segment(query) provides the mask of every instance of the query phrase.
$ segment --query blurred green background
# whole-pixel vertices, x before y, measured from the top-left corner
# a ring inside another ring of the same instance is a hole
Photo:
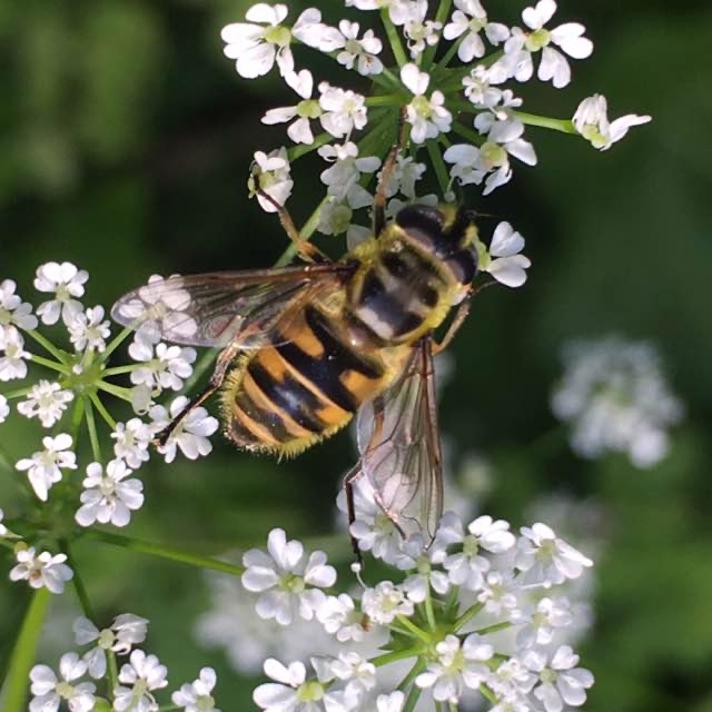
[[[712,404],[710,289],[712,257],[712,165],[710,67],[712,12],[708,1],[572,0],[561,4],[561,18],[583,20],[597,47],[592,59],[574,65],[574,82],[562,92],[534,83],[524,90],[530,112],[569,117],[580,99],[599,90],[608,96],[612,116],[633,112],[655,117],[607,153],[597,154],[582,140],[530,128],[540,161],[535,169],[516,166],[514,181],[474,207],[509,220],[525,235],[534,266],[523,290],[489,290],[476,300],[471,318],[452,349],[455,369],[441,397],[442,427],[451,448],[454,471],[473,452],[490,462],[492,475],[481,508],[524,524],[528,506],[547,493],[560,492],[597,504],[602,514],[592,534],[602,544],[596,572],[595,625],[582,647],[583,661],[598,678],[586,709],[654,712],[682,706],[691,712],[712,711],[712,443],[709,432]],[[260,126],[263,110],[284,102],[284,89],[274,76],[258,82],[241,80],[221,53],[220,26],[241,18],[249,2],[217,0],[18,2],[0,2],[0,278],[14,277],[32,300],[31,279],[39,262],[70,260],[91,272],[87,304],[107,304],[150,274],[267,266],[278,257],[286,243],[276,221],[247,200],[245,182],[253,150],[279,145],[284,129]],[[132,523],[131,534],[214,555],[260,541],[272,525],[284,526],[292,536],[313,538],[333,531],[333,501],[340,477],[353,460],[353,445],[345,434],[291,462],[280,464],[238,453],[216,438],[216,454],[196,464],[183,461],[168,469],[154,462],[142,470],[148,501]],[[634,470],[623,455],[585,462],[571,454],[548,406],[549,392],[560,372],[560,348],[570,338],[611,334],[654,340],[664,356],[670,381],[688,410],[666,461],[647,471]],[[149,646],[169,666],[171,682],[193,679],[200,665],[211,664],[219,671],[218,700],[224,710],[248,709],[253,680],[232,672],[220,651],[205,652],[193,639],[192,623],[209,605],[206,585],[200,571],[88,543],[77,546],[77,558],[102,619],[126,610],[151,618]],[[0,583],[0,671],[4,666],[29,594],[24,586]],[[45,645],[45,661],[70,648],[71,590],[55,606]],[[314,206],[320,189],[312,166],[298,170],[292,209],[301,222]],[[39,426],[5,423],[0,438],[18,458],[37,448]],[[12,512],[19,496],[11,473],[0,475],[0,505]],[[519,2],[489,0],[490,14],[514,22]],[[333,238],[320,243],[335,255],[343,248]],[[10,568],[9,556],[2,553],[1,570]],[[332,17],[342,5],[328,0]]]

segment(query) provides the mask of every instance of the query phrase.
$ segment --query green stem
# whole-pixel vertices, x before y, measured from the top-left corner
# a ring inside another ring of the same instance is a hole
[[[84,413],[84,404],[85,402],[83,398],[76,399],[72,414],[71,431],[72,440],[76,448],[76,444],[78,440],[79,432]]]
[[[409,62],[403,47],[400,37],[396,28],[390,19],[388,8],[384,7],[381,11],[381,19],[394,57],[399,67],[402,67]]]
[[[109,377],[117,375],[121,375],[132,372],[136,370],[145,366],[145,364],[141,363],[136,363],[134,364],[109,368],[103,371],[102,376],[105,377]]]
[[[449,174],[436,140],[428,140],[426,143],[427,149],[438,180],[439,185],[443,195],[448,192],[450,184]]]
[[[411,669],[398,685],[397,689],[402,691],[412,684],[415,679],[426,667],[426,662],[423,657],[419,657]]]
[[[311,144],[299,144],[288,149],[288,158],[290,162],[292,162],[303,156],[308,154],[314,151],[333,140],[333,138],[329,133],[325,132],[317,136]]]
[[[456,41],[452,43],[446,53],[437,64],[436,67],[438,69],[443,69],[447,67],[457,52],[467,33],[463,33]]]
[[[0,466],[6,469],[10,472],[15,473],[15,468],[11,458],[8,454],[4,449],[4,448],[0,443]]]
[[[405,702],[402,712],[413,712],[422,692],[421,688],[417,687],[416,685],[412,685]]]
[[[197,555],[174,548],[140,540],[130,537],[94,529],[84,531],[84,536],[103,543],[146,554],[170,560],[205,569],[214,570],[240,577],[245,571],[244,566],[227,563],[214,558]]]
[[[37,647],[44,619],[46,615],[51,593],[43,587],[35,592],[27,610],[16,641],[13,650],[2,690],[2,694],[4,705],[3,712],[24,712],[27,708],[26,703],[29,672],[35,661]]]
[[[73,575],[72,582],[75,589],[83,612],[86,618],[92,621],[96,620],[95,615],[82,578],[78,569],[68,540],[62,538],[59,542],[60,549],[64,552],[67,557],[67,562],[73,571]]]
[[[498,699],[491,689],[482,683],[479,689],[480,693],[492,704],[494,705],[498,703]]]
[[[434,612],[430,587],[428,584],[428,588],[426,596],[425,605],[426,616],[430,630],[435,631],[437,627]]]
[[[31,354],[30,358],[32,362],[36,363],[52,370],[58,371],[64,375],[69,375],[70,369],[63,364],[55,362],[35,354]]]
[[[101,357],[102,362],[106,363],[111,355],[132,332],[134,330],[128,327],[124,327],[117,335],[107,346]],[[141,322],[137,322],[137,326]]]
[[[422,630],[406,617],[402,615],[398,615],[396,619],[400,625],[401,625],[413,634],[417,638],[429,645],[431,641],[431,636],[427,632]]]
[[[371,107],[390,106],[400,106],[404,101],[404,97],[394,94],[389,95],[383,95],[368,97],[365,102],[367,106]]]
[[[513,111],[512,114],[526,125],[544,128],[572,135],[579,135],[570,119],[559,119],[537,115],[525,112],[517,111]]]
[[[462,615],[457,618],[453,625],[453,631],[457,632],[483,609],[484,604],[479,602],[474,604],[464,611]]]
[[[403,90],[403,86],[398,76],[393,73],[390,69],[384,67],[382,74],[390,81],[394,88]]]
[[[448,18],[453,0],[441,0],[435,15],[435,22],[444,26]],[[434,45],[427,47],[424,52],[422,58],[422,65],[428,72],[428,68],[432,65],[439,43],[439,42]]]
[[[93,455],[95,461],[100,463],[103,462],[99,440],[92,405],[90,401],[85,398],[85,409],[87,426]]]
[[[91,402],[106,424],[113,430],[116,428],[116,422],[104,406],[96,392],[92,392],[89,396]]]
[[[416,647],[385,653],[370,660],[370,661],[374,666],[379,667],[387,665],[395,662],[413,657],[417,657],[422,654],[423,650],[422,646],[416,646]]]
[[[97,388],[127,402],[131,402],[130,389],[112,384],[101,380],[97,385]]]
[[[110,687],[110,693],[113,701],[115,687],[116,688],[118,685],[118,668],[115,651],[111,650],[107,650],[108,666],[108,672]]]
[[[474,632],[480,635],[484,635],[500,631],[511,627],[512,623],[508,621],[504,621],[499,623],[494,624],[478,629]]]
[[[28,395],[32,387],[25,387],[13,390],[6,393],[2,394],[7,400],[11,400]]]
[[[24,332],[26,334],[45,349],[49,353],[59,362],[65,365],[68,365],[66,355],[41,334],[34,330],[28,330]]]
[[[452,126],[452,130],[456,133],[464,137],[477,146],[483,145],[484,141],[483,137],[474,130],[467,127],[457,122],[453,122]]]

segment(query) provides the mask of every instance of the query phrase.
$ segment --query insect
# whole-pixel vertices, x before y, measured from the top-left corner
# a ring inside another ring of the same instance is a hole
[[[187,413],[220,389],[225,435],[243,450],[293,457],[340,430],[356,415],[360,458],[344,480],[350,522],[355,520],[353,486],[360,478],[366,477],[382,510],[404,534],[418,529],[432,534],[443,510],[442,462],[434,390],[433,356],[447,345],[466,317],[473,280],[477,271],[474,212],[453,206],[435,208],[417,204],[403,208],[390,223],[385,218],[385,185],[399,149],[395,145],[384,168],[374,202],[374,234],[335,262],[301,239],[286,209],[274,203],[282,223],[306,264],[266,270],[209,273],[156,280],[123,296],[112,308],[112,317],[122,325],[156,329],[163,339],[182,344],[223,348],[207,388],[195,397],[157,438],[163,444]],[[432,334],[457,307],[454,317],[442,341],[437,344]]]

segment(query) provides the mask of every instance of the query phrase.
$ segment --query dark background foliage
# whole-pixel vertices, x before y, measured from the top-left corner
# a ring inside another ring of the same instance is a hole
[[[574,66],[574,84],[560,92],[534,84],[525,88],[530,111],[568,117],[581,97],[603,90],[614,114],[651,113],[655,120],[606,153],[597,154],[583,141],[534,129],[529,132],[541,159],[537,169],[519,168],[512,183],[476,207],[512,221],[525,235],[534,266],[524,290],[490,290],[477,299],[471,319],[454,346],[455,371],[442,396],[442,427],[452,446],[454,465],[472,451],[490,460],[494,479],[481,507],[520,524],[531,501],[554,490],[596,503],[603,513],[593,533],[603,546],[597,569],[596,624],[581,652],[598,679],[586,708],[649,712],[683,706],[692,712],[712,711],[712,545],[709,424],[712,407],[712,320],[709,315],[712,171],[709,48],[712,44],[712,13],[707,2],[646,0],[562,2],[561,17],[585,21],[597,49],[592,59]],[[150,274],[265,266],[276,260],[286,242],[275,221],[247,200],[245,182],[252,151],[280,143],[283,131],[258,124],[264,109],[283,102],[282,86],[274,77],[258,82],[241,81],[222,54],[219,27],[242,16],[248,2],[224,0],[80,0],[67,2],[0,2],[0,276],[17,279],[27,296],[36,265],[49,260],[71,260],[91,272],[88,304],[107,304]],[[340,476],[354,457],[346,435],[282,465],[238,453],[220,442],[207,461],[145,468],[148,501],[131,526],[135,535],[214,555],[261,540],[272,525],[284,525],[292,536],[313,537],[332,530],[332,504]],[[611,333],[655,341],[664,356],[670,381],[686,403],[687,419],[675,432],[670,457],[649,471],[636,471],[622,455],[588,463],[571,455],[547,405],[551,387],[560,372],[559,349],[568,338]],[[76,551],[102,619],[127,609],[152,619],[150,646],[169,667],[172,682],[193,678],[201,664],[213,664],[220,673],[219,698],[222,709],[247,709],[252,682],[230,671],[221,653],[201,651],[190,635],[192,622],[208,603],[204,581],[198,571],[85,543]],[[0,585],[0,669],[7,656],[28,597],[24,586]],[[35,424],[4,424],[0,434],[17,458],[33,450],[40,434]],[[58,601],[46,647],[49,656],[67,649],[71,617]],[[313,172],[298,172],[294,213],[303,220],[320,191]],[[14,474],[0,475],[0,502],[11,511],[19,498]],[[520,3],[489,0],[490,13],[514,21]],[[336,255],[343,247],[332,238],[321,243]]]

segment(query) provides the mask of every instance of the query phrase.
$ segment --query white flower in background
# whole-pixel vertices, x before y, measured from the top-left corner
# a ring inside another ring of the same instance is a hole
[[[215,701],[211,694],[216,684],[217,679],[216,674],[214,669],[210,667],[204,667],[200,669],[199,677],[190,684],[186,683],[181,686],[180,690],[172,693],[171,699],[174,705],[182,708],[187,712],[220,712],[215,706]]]
[[[319,118],[324,129],[336,138],[349,138],[354,129],[359,130],[365,127],[367,123],[367,108],[365,102],[365,97],[352,91],[332,86],[327,82],[321,82],[318,87],[320,94],[319,103],[323,112]]]
[[[455,705],[466,688],[476,690],[486,681],[489,670],[485,662],[491,659],[494,653],[493,647],[476,634],[470,634],[461,642],[456,635],[449,635],[436,646],[437,661],[429,664],[426,671],[416,677],[415,683],[418,687],[426,689],[432,688],[433,698],[439,702],[451,701]]]
[[[7,327],[3,330],[0,330],[0,382],[6,382],[10,380],[24,378],[27,374],[28,369],[26,360],[31,358],[31,354],[24,350],[24,339],[15,327]]]
[[[483,57],[485,53],[485,46],[480,34],[483,29],[491,44],[497,45],[509,38],[509,29],[501,23],[489,23],[487,15],[479,0],[455,0],[456,9],[453,13],[451,22],[446,25],[443,31],[443,37],[451,41],[463,37],[457,51],[459,59],[468,65],[473,59]]]
[[[526,697],[537,682],[537,677],[525,667],[520,659],[516,657],[511,657],[499,665],[489,676],[487,682],[488,686],[502,702],[492,709],[501,712],[528,712],[531,708],[531,701]]]
[[[499,223],[495,229],[488,249],[484,247],[483,243],[478,242],[478,249],[479,269],[490,274],[500,283],[513,288],[521,286],[525,283],[527,276],[526,270],[531,266],[531,261],[521,253],[525,245],[525,241],[521,234],[513,229],[510,223],[504,221]]]
[[[516,541],[514,536],[509,530],[509,523],[503,520],[493,520],[491,516],[484,515],[476,519],[468,525],[466,534],[461,520],[453,512],[448,512],[443,517],[436,535],[436,541],[442,548],[456,544],[462,544],[462,551],[443,557],[442,563],[452,583],[472,591],[477,591],[482,587],[484,574],[490,569],[490,560],[481,555],[481,548],[492,554],[500,554],[512,548]]]
[[[403,555],[396,564],[400,569],[413,571],[401,584],[409,599],[417,603],[421,603],[425,601],[431,589],[442,596],[450,589],[450,581],[447,574],[438,568],[433,568],[434,564],[441,563],[445,557],[445,548],[437,538],[430,546],[421,533],[411,535],[403,544],[402,549]]]
[[[73,578],[73,572],[66,562],[67,558],[65,554],[52,555],[49,551],[44,551],[37,555],[34,547],[30,547],[16,551],[17,564],[11,570],[9,576],[12,581],[27,580],[31,587],[37,589],[44,587],[53,593],[58,594],[63,592],[65,583]]]
[[[49,489],[56,483],[62,480],[62,469],[76,469],[76,454],[70,450],[73,443],[72,438],[67,434],[62,433],[54,437],[47,436],[42,439],[44,450],[35,453],[29,458],[24,458],[16,463],[16,469],[27,472],[29,481],[39,499],[43,501],[47,501]]]
[[[586,691],[594,684],[594,677],[588,669],[576,667],[580,659],[569,646],[559,646],[553,654],[544,651],[535,649],[526,652],[522,657],[522,661],[527,668],[538,675],[539,681],[532,693],[535,698],[541,702],[547,712],[561,712],[565,705],[576,707],[581,706],[586,701],[587,695]]]
[[[7,400],[4,396],[0,395],[0,424],[5,421],[10,412],[10,408]]]
[[[555,630],[565,628],[571,625],[574,619],[571,603],[564,595],[559,597],[546,597],[539,600],[536,604],[532,603],[525,606],[514,614],[512,618],[513,625],[524,625],[518,632],[516,640],[518,648],[526,648],[536,645],[548,645],[553,641]]]
[[[70,325],[77,314],[82,311],[82,304],[74,298],[83,296],[85,290],[83,285],[88,279],[88,273],[69,262],[64,262],[60,264],[56,262],[49,262],[37,268],[34,286],[39,292],[54,293],[55,299],[43,302],[35,311],[44,323],[50,325],[57,323],[61,315],[62,319],[66,325]]]
[[[263,210],[270,213],[277,212],[275,205],[258,191],[265,193],[278,205],[283,206],[291,194],[294,184],[290,174],[290,166],[286,148],[282,147],[267,154],[258,150],[254,154],[254,162],[251,175],[248,181],[248,186],[251,197],[256,195],[259,203]]]
[[[584,37],[585,27],[579,23],[569,22],[550,30],[544,27],[556,12],[557,6],[555,0],[540,0],[534,7],[527,7],[522,13],[522,19],[530,31],[525,31],[517,27],[512,28],[510,37],[505,44],[505,61],[510,64],[514,78],[521,82],[527,81],[533,76],[533,65],[532,54],[541,50],[542,56],[538,71],[538,77],[543,81],[551,80],[555,88],[562,88],[571,81],[571,70],[565,55],[578,59],[584,59],[592,54],[593,44],[588,38]],[[561,51],[554,48],[551,44],[559,46]]]
[[[592,459],[609,451],[627,452],[633,464],[639,467],[649,467],[660,461],[669,449],[668,429],[681,420],[684,411],[682,403],[671,391],[665,380],[659,355],[652,345],[644,342],[626,341],[616,337],[572,342],[564,351],[565,374],[552,395],[552,410],[557,417],[572,427],[571,444],[576,453]]]
[[[377,56],[382,50],[382,41],[375,36],[372,29],[368,29],[360,39],[358,39],[359,23],[353,22],[344,19],[339,22],[339,31],[343,40],[336,58],[339,63],[350,70],[355,68],[359,74],[366,76],[380,74],[383,70],[383,64]]]
[[[362,657],[359,653],[352,651],[340,652],[336,658],[328,659],[313,659],[312,664],[316,670],[319,678],[322,682],[332,679],[337,679],[348,684],[344,687],[348,695],[357,698],[361,698],[367,692],[375,688],[376,684],[376,669],[374,665]]]
[[[409,10],[407,20],[403,23],[403,32],[412,59],[416,61],[427,47],[436,45],[439,41],[443,23],[425,19],[428,11],[428,0],[418,0],[406,6]]]
[[[102,679],[106,673],[107,665],[107,651],[112,651],[123,656],[129,653],[133,645],[143,642],[146,637],[148,620],[132,614],[126,613],[116,616],[110,627],[100,630],[88,619],[84,617],[77,618],[73,624],[73,630],[75,634],[75,642],[81,646],[96,642],[96,645],[83,655],[83,659],[87,664],[88,673],[95,679]]]
[[[406,121],[412,125],[411,134],[411,140],[418,145],[428,139],[436,138],[440,133],[448,133],[451,127],[452,115],[444,106],[444,94],[438,90],[433,91],[429,100],[425,94],[428,89],[430,78],[428,74],[420,71],[417,65],[413,63],[408,63],[401,70],[401,80],[406,87],[414,96],[406,108]]]
[[[89,712],[95,708],[95,685],[90,682],[73,683],[85,675],[87,668],[86,663],[79,659],[77,653],[71,652],[62,655],[59,665],[60,678],[48,665],[36,665],[30,670],[31,692],[34,696],[29,705],[29,712],[56,712],[64,700],[70,712]]]
[[[264,619],[274,619],[282,625],[288,625],[298,617],[311,620],[325,594],[319,589],[332,587],[336,580],[336,570],[327,564],[326,554],[318,550],[307,555],[302,544],[296,540],[288,541],[283,529],[273,529],[268,536],[267,547],[268,553],[254,548],[243,555],[243,565],[247,568],[241,579],[244,587],[249,591],[260,594],[256,606],[257,614]]]
[[[359,182],[362,175],[373,173],[379,168],[381,163],[380,159],[374,156],[358,157],[359,150],[355,143],[350,142],[343,144],[326,145],[318,148],[318,154],[332,165],[321,173],[320,179],[327,187],[327,193],[338,201],[346,204],[352,209],[358,209],[372,205],[373,197]]]
[[[115,440],[114,451],[117,458],[123,459],[130,468],[137,469],[150,458],[149,447],[153,434],[150,427],[138,418],[133,418],[125,423],[117,423],[115,430],[111,434],[111,438]]]
[[[317,118],[323,113],[319,101],[311,98],[313,90],[313,75],[307,70],[301,70],[292,83],[292,87],[302,100],[296,105],[272,109],[267,111],[261,120],[263,124],[270,125],[291,122],[287,129],[287,134],[292,141],[309,145],[314,142],[314,136],[310,125],[310,121]]]
[[[224,52],[228,58],[236,60],[236,69],[239,75],[245,78],[255,78],[267,74],[276,62],[283,78],[294,71],[294,60],[290,46],[292,34],[289,28],[282,24],[288,15],[288,8],[286,4],[269,5],[265,3],[258,3],[250,8],[246,14],[247,23],[232,23],[222,28],[221,37],[226,44]]]
[[[179,449],[189,460],[194,460],[201,456],[207,456],[212,450],[212,444],[208,438],[218,430],[219,424],[217,419],[209,415],[205,408],[199,407],[192,410],[177,426],[173,431],[164,446],[157,448],[167,463],[173,462]],[[180,396],[171,402],[169,412],[163,405],[154,405],[148,411],[152,421],[151,427],[155,435],[165,428],[185,407],[188,403],[188,397]]]
[[[545,586],[562,583],[568,579],[576,579],[581,575],[584,569],[592,566],[593,562],[565,541],[557,537],[551,528],[542,523],[536,523],[529,527],[521,527],[522,537],[517,541],[516,567],[527,574],[524,578],[527,583],[541,583]]]
[[[60,383],[41,380],[30,389],[26,400],[19,402],[17,406],[18,412],[28,418],[38,417],[44,428],[50,428],[60,420],[69,402],[73,401],[74,395],[72,391],[62,389]]]
[[[641,115],[629,114],[609,122],[607,112],[607,101],[605,95],[595,94],[583,100],[579,105],[572,119],[573,124],[577,131],[596,148],[600,150],[607,150],[616,142],[622,139],[631,127],[645,124],[651,121],[652,117],[648,115]]]
[[[129,355],[143,366],[131,372],[130,377],[132,383],[136,385],[145,385],[150,388],[161,390],[167,388],[177,391],[183,387],[184,381],[192,375],[194,362],[197,354],[194,348],[170,345],[161,342],[154,346],[138,334],[129,347]]]
[[[375,587],[364,590],[361,603],[363,612],[368,615],[371,620],[380,625],[388,625],[394,621],[397,616],[411,616],[414,611],[414,602],[408,598],[403,590],[389,581],[381,581]]]
[[[519,604],[518,595],[521,589],[521,584],[511,571],[496,571],[491,570],[485,575],[483,583],[477,595],[477,600],[484,605],[484,610],[494,616],[511,618],[515,615]]]
[[[144,651],[138,649],[131,651],[130,662],[122,666],[117,679],[121,684],[114,689],[114,708],[116,712],[157,712],[158,704],[152,692],[167,686],[167,670],[155,655],[146,655]]]
[[[88,348],[102,354],[106,347],[105,339],[110,336],[110,322],[104,319],[104,307],[97,306],[78,313],[68,325],[70,340],[78,352]]]
[[[399,152],[396,161],[396,165],[386,186],[385,190],[387,198],[391,198],[399,193],[409,199],[414,200],[416,195],[416,190],[415,185],[422,177],[426,171],[426,163],[418,162],[412,157],[406,156]],[[379,171],[378,180],[380,181],[383,173]]]
[[[0,537],[4,537],[8,535],[9,531],[6,526],[2,523],[4,518],[4,513],[1,507],[0,510]]]
[[[322,22],[321,12],[315,8],[307,8],[300,15],[291,30],[293,36],[300,42],[315,49],[328,53],[335,51],[342,46],[342,36],[338,29],[327,25]]]
[[[144,502],[143,483],[135,478],[126,479],[134,472],[127,467],[124,461],[119,459],[108,462],[105,474],[102,465],[96,462],[91,463],[86,467],[87,476],[82,483],[84,490],[80,497],[82,505],[76,512],[75,519],[80,526],[87,527],[98,521],[103,524],[110,523],[119,528],[128,525],[132,511],[140,509]]]
[[[32,307],[29,303],[23,302],[21,298],[16,293],[16,284],[13,280],[5,279],[0,284],[0,335],[8,326],[14,326],[23,329],[36,329],[38,322],[37,318],[32,313]]]
[[[401,691],[396,691],[389,694],[378,695],[376,702],[376,708],[377,712],[402,712],[403,707],[405,700],[405,694]]]

